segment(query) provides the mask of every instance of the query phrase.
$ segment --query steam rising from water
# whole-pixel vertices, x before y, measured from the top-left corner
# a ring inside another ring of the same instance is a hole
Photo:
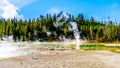
[[[57,20],[55,24],[55,27],[58,27],[64,23],[59,22],[60,20],[65,19],[65,22],[68,22],[69,26],[69,28],[73,31],[75,39],[76,39],[76,49],[80,49],[80,39],[79,41],[80,37],[81,36],[79,36],[81,32],[79,31],[77,27],[77,23],[75,22],[71,22],[70,15],[66,13],[62,12],[60,12],[57,17]]]
[[[80,49],[80,39],[79,41],[80,37],[81,36],[79,36],[81,32],[78,31],[80,30],[78,30],[76,22],[70,22],[70,23],[72,27],[71,27],[74,34],[74,36],[76,40],[76,49]]]
[[[20,44],[16,43],[18,44],[11,43],[13,42],[1,41],[0,44],[0,59],[8,58],[13,57],[21,56],[22,55],[26,55],[30,53],[27,51],[23,51],[18,49],[21,48],[17,46]]]

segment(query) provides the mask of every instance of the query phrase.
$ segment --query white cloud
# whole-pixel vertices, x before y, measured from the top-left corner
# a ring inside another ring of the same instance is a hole
[[[36,0],[28,0],[30,1],[26,0],[0,0],[0,17],[7,19],[10,18],[14,18],[15,17],[19,19],[19,18],[23,18],[23,15],[22,15],[17,12],[21,10],[19,9],[35,1],[38,1]]]
[[[14,18],[14,17],[18,18],[22,18],[23,16],[18,14],[18,12],[16,12],[20,9],[18,7],[11,3],[7,0],[0,0],[0,10],[1,14],[0,12],[0,17],[7,19],[10,18]]]

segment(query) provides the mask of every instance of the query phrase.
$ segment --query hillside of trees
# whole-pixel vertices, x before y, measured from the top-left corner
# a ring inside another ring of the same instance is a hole
[[[49,14],[46,14],[46,16],[41,16],[37,18],[33,19],[25,20],[21,20],[23,19],[18,20],[14,18],[15,19],[8,19],[6,20],[2,18],[0,20],[0,38],[2,39],[3,36],[13,36],[13,40],[16,41],[28,41],[43,40],[47,41],[60,40],[62,38],[74,39],[73,31],[70,30],[68,26],[70,26],[66,23],[65,23],[59,26],[60,27],[56,27],[55,28],[54,23],[56,23],[57,15],[54,14],[53,16]],[[92,41],[93,40],[100,42],[119,42],[120,40],[120,24],[116,24],[115,22],[109,21],[105,22],[107,21],[99,21],[95,20],[92,16],[90,19],[84,19],[84,15],[83,14],[79,14],[77,15],[79,16],[75,17],[71,15],[71,21],[76,22],[78,26],[79,31],[83,31],[82,32],[80,35],[81,39],[90,40]],[[65,19],[61,20],[61,22],[66,22],[63,20]]]

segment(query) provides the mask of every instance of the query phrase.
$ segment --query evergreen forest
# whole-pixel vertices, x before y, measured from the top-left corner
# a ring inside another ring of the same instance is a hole
[[[54,24],[55,24],[57,19],[57,15],[55,14],[53,15],[47,14],[44,16],[40,15],[40,17],[33,19],[28,19],[22,20],[24,19],[19,19],[19,20],[15,18],[13,19],[5,19],[1,18],[0,21],[0,35],[1,41],[3,36],[13,36],[13,40],[16,41],[33,41],[37,40],[44,41],[53,41],[62,40],[64,38],[70,39],[74,39],[73,30],[72,32],[69,28],[69,24],[63,19],[58,23],[63,23],[63,24],[58,27],[55,27]],[[99,21],[95,20],[92,16],[90,19],[85,19],[83,14],[81,13],[75,17],[72,15],[70,15],[71,19],[72,22],[76,22],[77,23],[77,27],[80,32],[81,30],[80,39],[91,41],[104,42],[119,42],[120,40],[120,23],[118,22],[114,22],[110,20],[106,21],[103,20]],[[64,23],[65,21],[67,23]]]

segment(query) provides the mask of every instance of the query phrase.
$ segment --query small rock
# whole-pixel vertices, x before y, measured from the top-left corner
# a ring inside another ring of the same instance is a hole
[[[34,60],[38,60],[39,59],[32,56],[33,61]]]
[[[24,63],[19,63],[22,65]]]
[[[58,55],[60,53],[57,52],[56,54]]]
[[[50,48],[49,50],[56,50],[54,48]]]

